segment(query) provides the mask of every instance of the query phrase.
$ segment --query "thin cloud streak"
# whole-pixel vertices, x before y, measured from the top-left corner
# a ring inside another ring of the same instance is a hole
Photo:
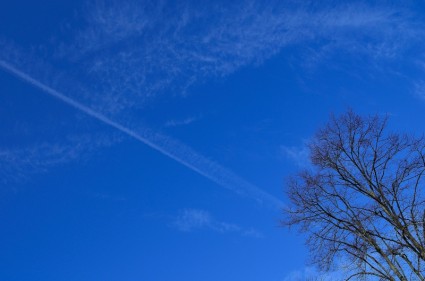
[[[252,184],[239,177],[232,172],[197,153],[190,148],[168,137],[154,133],[144,128],[142,132],[137,132],[116,122],[86,106],[66,96],[37,80],[3,60],[0,60],[0,66],[1,68],[53,97],[78,110],[104,123],[141,142],[204,177],[241,195],[247,195],[254,198],[261,203],[266,203],[274,208],[280,208],[285,205],[282,201]]]
[[[310,154],[310,152],[308,146],[308,141],[303,141],[303,143],[299,146],[291,146],[281,145],[280,150],[281,148],[281,153],[288,159],[290,160],[296,165],[301,168],[307,168],[311,167]]]
[[[196,230],[207,229],[220,233],[237,233],[244,236],[255,238],[264,238],[263,234],[256,230],[252,228],[245,228],[239,225],[218,220],[212,216],[210,212],[204,210],[196,209],[183,209],[180,213],[174,220],[173,225],[176,229],[182,232],[191,232]]]
[[[68,137],[65,142],[45,142],[11,148],[6,148],[0,147],[0,184],[17,183],[21,183],[26,182],[30,179],[32,175],[46,172],[49,168],[67,163],[77,159],[83,163],[86,154],[93,153],[96,149],[109,147],[118,142],[121,138],[97,134],[95,135],[84,135],[76,137]]]
[[[167,127],[177,127],[181,126],[188,125],[196,121],[199,118],[192,117],[188,117],[188,118],[181,120],[170,120],[166,122],[164,126]]]

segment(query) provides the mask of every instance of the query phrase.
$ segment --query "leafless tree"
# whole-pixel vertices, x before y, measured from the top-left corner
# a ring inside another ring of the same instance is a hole
[[[352,265],[344,280],[425,280],[425,188],[423,180],[425,169],[425,142],[423,138],[389,132],[386,117],[374,116],[362,117],[349,111],[338,117],[332,117],[328,124],[316,134],[310,145],[312,167],[300,172],[289,180],[287,192],[291,203],[285,211],[285,217],[282,223],[287,226],[298,226],[299,230],[308,235],[307,244],[310,249],[313,263],[319,266],[321,270],[328,271],[339,261],[343,260]]]

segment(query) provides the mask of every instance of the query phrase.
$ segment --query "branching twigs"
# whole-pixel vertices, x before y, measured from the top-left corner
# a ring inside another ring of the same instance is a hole
[[[391,134],[386,131],[387,119],[376,116],[363,118],[350,111],[339,118],[333,117],[327,126],[318,133],[310,145],[311,156],[314,169],[301,172],[289,182],[288,194],[292,204],[283,223],[285,225],[299,225],[301,231],[308,233],[310,237],[308,242],[314,251],[314,260],[325,269],[329,268],[336,258],[352,259],[358,266],[345,280],[352,280],[366,277],[375,280],[425,280],[423,265],[425,261],[425,198],[423,182],[423,176],[425,172],[425,138],[416,138],[398,134]]]

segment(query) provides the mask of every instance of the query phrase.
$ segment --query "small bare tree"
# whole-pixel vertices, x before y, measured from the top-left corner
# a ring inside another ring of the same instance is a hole
[[[322,270],[327,271],[338,261],[346,261],[353,266],[345,280],[425,280],[425,209],[423,177],[425,170],[425,139],[411,136],[387,132],[387,118],[376,116],[362,117],[350,111],[339,117],[332,117],[329,123],[318,132],[310,144],[312,167],[301,172],[289,180],[288,193],[291,204],[285,211],[285,218],[282,223],[287,226],[298,226],[300,231],[308,235],[307,243],[310,249],[313,263],[319,266]]]

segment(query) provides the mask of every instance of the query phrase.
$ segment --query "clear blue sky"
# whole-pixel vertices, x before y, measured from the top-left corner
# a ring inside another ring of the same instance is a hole
[[[50,1],[14,1],[0,2],[0,281],[92,281],[178,280],[225,281],[295,281],[316,273],[307,264],[308,253],[302,236],[280,227],[281,209],[287,202],[284,191],[286,177],[308,165],[307,142],[332,114],[351,108],[361,114],[389,114],[392,129],[424,133],[425,101],[425,5],[417,1],[237,1],[231,4],[226,1]]]

